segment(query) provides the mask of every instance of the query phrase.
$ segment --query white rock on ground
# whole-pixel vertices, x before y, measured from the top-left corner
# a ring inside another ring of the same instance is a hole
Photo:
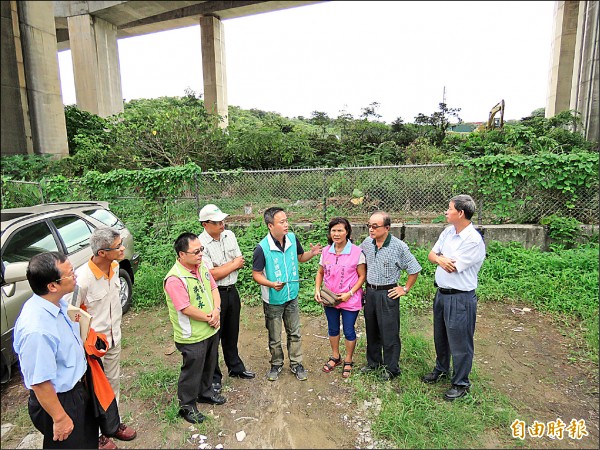
[[[236,433],[236,438],[238,442],[242,442],[245,438],[246,437],[246,433],[243,430]]]
[[[14,425],[10,423],[6,423],[1,425],[1,437],[3,440],[14,427]]]
[[[24,437],[20,444],[17,447],[17,449],[42,449],[43,445],[43,435],[37,431],[36,433],[32,433]]]

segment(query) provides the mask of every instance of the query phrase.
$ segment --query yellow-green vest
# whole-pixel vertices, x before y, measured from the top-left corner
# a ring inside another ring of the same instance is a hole
[[[208,270],[202,263],[198,267],[198,271],[200,275],[200,280],[189,272],[178,260],[163,279],[163,289],[165,293],[166,301],[169,311],[169,315],[174,331],[174,340],[176,343],[187,344],[200,342],[212,336],[217,333],[218,329],[210,326],[207,322],[195,320],[175,309],[174,305],[165,288],[167,278],[174,276],[181,279],[186,287],[189,297],[191,305],[196,307],[206,313],[211,313],[214,308],[214,304],[210,282],[210,275]]]

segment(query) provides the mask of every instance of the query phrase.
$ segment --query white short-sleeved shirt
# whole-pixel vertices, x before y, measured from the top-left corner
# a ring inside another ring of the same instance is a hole
[[[199,238],[202,244],[205,248],[203,256],[203,264],[210,270],[223,265],[242,255],[235,235],[231,230],[226,230],[221,233],[219,241],[214,239],[205,231],[200,234]],[[222,279],[216,281],[218,286],[227,286],[237,283],[238,271],[237,269]]]
[[[480,234],[471,223],[457,235],[455,226],[451,225],[444,229],[440,235],[432,250],[434,252],[449,258],[455,261],[456,271],[449,273],[439,266],[436,269],[435,276],[435,280],[438,286],[442,288],[469,291],[476,289],[478,284],[478,273],[484,261],[486,252],[484,243]]]

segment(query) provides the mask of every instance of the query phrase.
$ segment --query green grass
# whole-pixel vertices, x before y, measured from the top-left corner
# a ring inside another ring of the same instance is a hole
[[[430,371],[435,358],[430,340],[415,332],[414,318],[409,314],[401,314],[402,354],[402,373],[400,377],[388,383],[377,382],[376,373],[355,376],[350,379],[355,391],[354,399],[360,406],[365,400],[376,404],[378,398],[382,408],[370,408],[371,413],[372,429],[375,439],[390,443],[393,448],[464,448],[481,447],[483,443],[491,443],[503,439],[516,414],[507,397],[490,387],[490,381],[479,375],[476,364],[471,375],[473,386],[468,397],[452,402],[443,401],[443,392],[449,387],[445,384],[427,385],[421,382],[420,377]],[[519,443],[510,441],[509,445],[513,447]]]
[[[599,339],[598,314],[598,244],[588,244],[572,249],[543,252],[535,248],[526,250],[520,243],[509,243],[487,242],[487,256],[479,275],[478,297],[480,301],[500,301],[519,302],[551,314],[567,329],[576,330],[581,343],[581,351],[585,358],[598,362]],[[136,248],[142,253],[142,263],[136,275],[133,302],[134,308],[143,308],[164,304],[163,278],[174,261],[173,241],[180,232],[190,230],[200,232],[201,228],[194,219],[167,229],[162,229],[151,235],[136,236]],[[267,233],[267,229],[260,218],[247,227],[234,229],[246,263],[245,267],[240,270],[237,286],[241,296],[248,306],[257,306],[261,304],[260,289],[251,276],[252,254],[255,246]],[[422,267],[418,280],[408,296],[403,297],[403,306],[415,310],[423,310],[430,307],[435,293],[433,282],[436,267],[426,259],[431,248],[421,248],[408,243],[410,248]],[[320,314],[322,309],[313,299],[314,281],[307,281],[300,285],[299,302],[301,311],[308,314]],[[326,224],[314,221],[311,231],[294,230],[305,248],[309,248],[309,242],[325,244]],[[299,265],[300,279],[314,280],[318,264],[318,257]]]

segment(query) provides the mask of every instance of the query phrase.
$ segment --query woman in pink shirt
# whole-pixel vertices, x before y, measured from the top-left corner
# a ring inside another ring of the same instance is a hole
[[[350,241],[351,233],[351,226],[348,220],[337,216],[331,220],[328,226],[328,241],[329,245],[323,248],[318,270],[315,281],[315,301],[322,303],[321,294],[321,284],[323,280],[326,287],[337,295],[340,303],[335,306],[324,306],[325,313],[328,321],[328,333],[332,351],[332,355],[322,368],[323,372],[330,372],[342,363],[339,347],[340,335],[340,316],[342,321],[345,340],[346,356],[343,362],[343,370],[342,375],[345,379],[350,375],[353,365],[353,355],[356,343],[355,323],[362,305],[362,299],[363,293],[362,286],[366,278],[366,266],[365,257],[361,249]]]

